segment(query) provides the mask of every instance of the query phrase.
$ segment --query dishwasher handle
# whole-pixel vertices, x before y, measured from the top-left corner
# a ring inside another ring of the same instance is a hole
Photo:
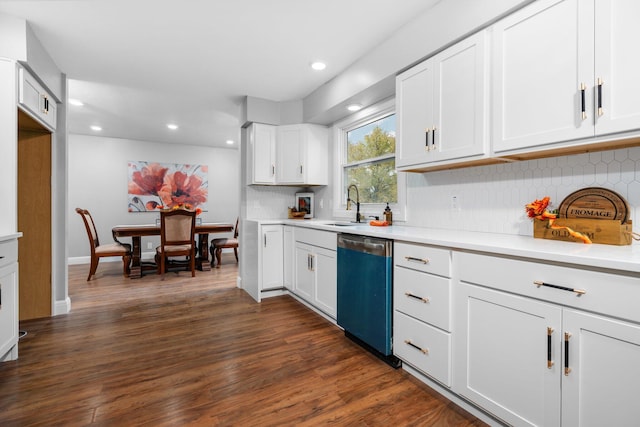
[[[357,235],[345,234],[338,234],[337,246],[344,249],[381,256],[390,257],[392,256],[392,241],[390,240]]]

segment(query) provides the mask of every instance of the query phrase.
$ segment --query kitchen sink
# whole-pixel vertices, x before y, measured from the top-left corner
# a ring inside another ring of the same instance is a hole
[[[344,221],[337,221],[339,222],[329,223],[326,225],[341,226],[353,226],[362,225],[365,223],[360,223]]]

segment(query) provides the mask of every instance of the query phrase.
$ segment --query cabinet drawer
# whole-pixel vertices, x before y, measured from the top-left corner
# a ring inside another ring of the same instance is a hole
[[[297,242],[301,242],[331,250],[337,250],[337,237],[335,232],[324,231],[301,227],[297,227],[295,231],[295,239]]]
[[[453,258],[455,267],[460,273],[460,280],[466,282],[480,285],[584,310],[590,311],[640,323],[640,312],[637,308],[637,302],[640,298],[640,278],[603,272],[515,259],[508,259],[495,256],[455,252]],[[572,289],[584,291],[583,294],[571,291]],[[533,282],[540,282],[546,284],[539,286]]]
[[[445,330],[450,331],[450,279],[400,267],[394,267],[394,301],[395,309]]]
[[[420,245],[396,242],[394,246],[394,261],[395,265],[429,273],[436,274],[447,277],[451,277],[450,266],[450,251],[446,249]]]
[[[451,335],[397,311],[394,311],[394,354],[405,362],[447,386],[451,386]]]
[[[0,267],[1,267],[17,262],[18,244],[16,239],[11,239],[13,240],[0,241]]]

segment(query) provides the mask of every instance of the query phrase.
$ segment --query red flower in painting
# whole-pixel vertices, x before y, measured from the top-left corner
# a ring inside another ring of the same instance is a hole
[[[182,172],[178,171],[165,176],[164,182],[158,193],[165,207],[170,208],[176,205],[184,204],[188,204],[193,206],[197,206],[207,201],[207,189],[202,187],[202,179],[196,175],[188,175]]]
[[[144,167],[139,171],[133,172],[131,181],[128,184],[128,190],[129,194],[146,195],[158,195],[163,185],[168,168],[163,167],[156,163],[154,163]]]

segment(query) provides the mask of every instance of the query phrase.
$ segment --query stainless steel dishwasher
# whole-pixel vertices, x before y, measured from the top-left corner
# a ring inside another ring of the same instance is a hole
[[[401,361],[392,354],[392,240],[342,233],[337,236],[337,323],[344,329],[345,335],[387,362],[394,367],[400,367]]]

